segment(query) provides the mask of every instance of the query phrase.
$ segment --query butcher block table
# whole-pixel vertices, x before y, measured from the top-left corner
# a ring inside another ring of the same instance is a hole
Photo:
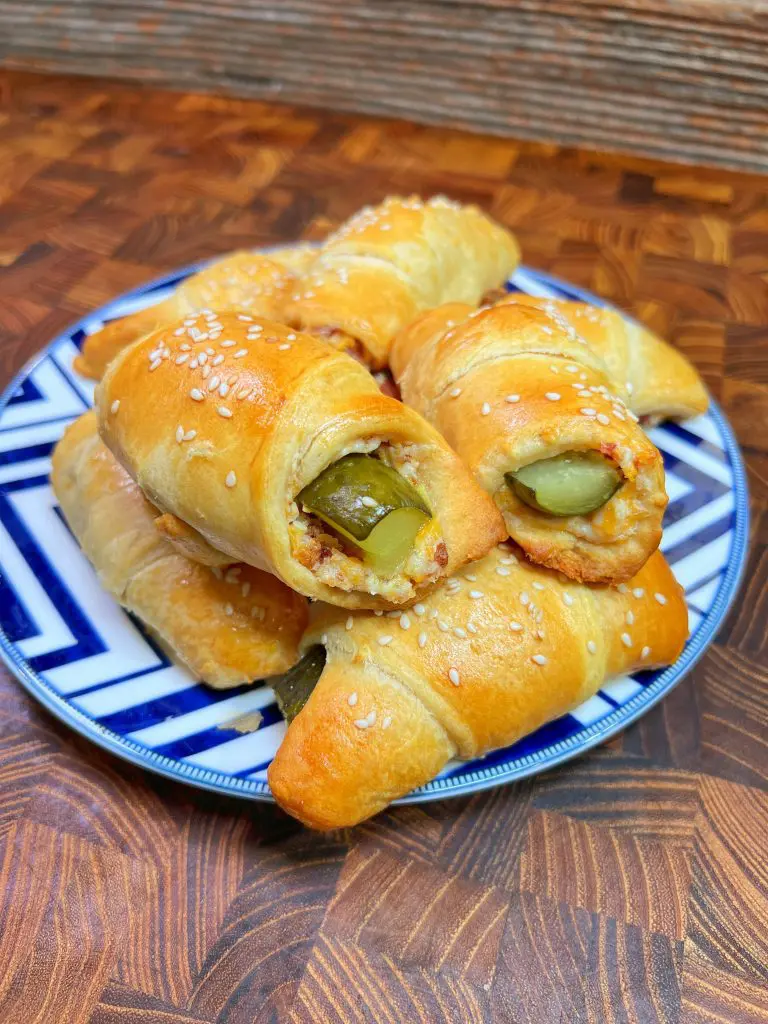
[[[108,755],[55,721],[0,669],[0,1021],[4,1024],[252,1024],[258,1022],[594,1024],[757,1024],[768,1020],[768,189],[767,179],[239,100],[159,92],[106,82],[0,72],[0,376],[3,387],[24,361],[70,323],[122,291],[179,265],[239,247],[318,238],[366,202],[413,191],[477,202],[518,233],[527,262],[600,293],[670,338],[695,362],[738,433],[748,467],[752,504],[751,553],[744,584],[717,643],[672,694],[612,743],[539,778],[465,798],[390,810],[365,826],[325,835],[313,835],[271,806],[223,799],[153,777]]]

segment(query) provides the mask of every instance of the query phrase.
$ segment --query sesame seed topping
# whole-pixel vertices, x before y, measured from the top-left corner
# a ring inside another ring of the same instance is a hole
[[[450,668],[449,673],[449,679],[451,683],[455,686],[460,686],[460,679],[459,672],[454,668]]]
[[[510,394],[505,397],[505,402],[512,404],[518,403],[520,400],[520,394]]]
[[[196,357],[189,362],[189,368],[192,369],[196,369],[198,366],[198,361]]]
[[[392,643],[393,639],[392,635],[383,635],[378,638],[378,643],[382,646],[386,646]]]
[[[466,632],[463,628],[457,627],[454,630],[454,635],[461,639],[468,637]]]
[[[346,621],[345,627],[347,631],[350,631],[353,627],[353,623],[354,621],[352,616],[349,616]]]
[[[162,364],[162,359],[158,357],[151,362],[149,368],[149,373],[155,370]]]
[[[230,470],[227,475],[225,479],[225,484],[228,488],[232,488],[236,486],[237,480],[236,473],[232,470]]]
[[[655,600],[661,605],[665,605],[667,602],[666,596],[658,592],[657,591],[654,595]]]
[[[371,508],[375,508],[378,506],[378,502],[372,497],[367,495],[361,496],[361,504],[367,507]]]
[[[249,316],[244,314],[238,314],[237,316],[238,320],[245,322],[252,322],[252,317]]]
[[[459,387],[455,387],[449,392],[450,398],[454,398],[458,397],[461,393],[462,389]]]
[[[234,610],[232,605],[228,602],[225,606],[225,613],[228,617],[229,616],[233,615]]]
[[[432,620],[436,619],[439,615],[439,611],[437,609],[433,609],[430,613],[429,619],[430,618]]]
[[[633,612],[629,609],[626,614],[625,618],[627,625],[633,625],[635,620]]]
[[[184,435],[183,440],[188,441],[192,440],[197,436],[197,431],[193,429],[189,429]]]
[[[464,578],[472,582],[476,581],[477,578],[476,574],[466,573]]]
[[[598,413],[596,417],[597,421],[603,425],[608,425],[610,421],[609,417],[603,413]]]
[[[510,575],[510,570],[504,566],[498,566],[495,571],[499,576],[505,577]]]
[[[359,729],[363,730],[369,728],[367,719],[359,719],[354,721],[354,725]]]
[[[536,654],[531,657],[531,659],[534,663],[541,666],[547,664],[548,660],[544,655],[540,654]]]
[[[624,645],[628,648],[632,646],[632,641],[631,636],[625,632],[621,634],[621,640]]]
[[[427,634],[422,631],[418,637],[418,645],[420,648],[424,648],[427,642]]]
[[[620,583],[616,588],[618,592],[624,594],[629,592],[629,589],[626,584]]]
[[[556,392],[547,392],[545,395],[546,398],[551,401],[558,401],[561,399],[561,395]]]
[[[490,413],[491,409],[489,402],[484,402],[481,408],[481,415],[486,416]]]
[[[115,399],[110,406],[110,410],[112,414],[116,414],[118,412],[120,405],[120,399]]]
[[[645,593],[644,588],[637,587],[632,590],[633,595],[637,600],[643,597]],[[621,590],[621,584],[618,589]]]
[[[534,589],[538,590],[539,591],[543,591],[546,589],[545,585],[538,581],[534,581],[532,585]]]
[[[245,581],[241,587],[241,593],[243,597],[247,597],[249,595],[251,588],[251,584],[249,581]]]
[[[646,646],[645,645],[642,649],[641,653],[641,657],[643,660],[647,659],[650,654],[650,647]]]
[[[483,597],[484,593],[479,590],[469,590],[469,597],[473,599],[478,599]]]
[[[174,336],[179,337],[186,333],[184,327],[179,327],[173,332]]]
[[[207,352],[203,351],[198,353],[197,360],[198,358],[198,362],[202,367],[207,361],[208,357]]]
[[[579,410],[580,414],[585,416],[590,417],[596,416],[596,409],[589,407],[584,407]]]
[[[578,367],[574,365],[570,364],[565,367],[566,372],[574,374],[578,372]]]
[[[196,388],[192,388],[189,393],[191,398],[195,401],[203,401],[204,397],[203,392]]]
[[[224,360],[225,356],[221,353],[217,355],[212,359],[212,366],[219,366]]]
[[[592,640],[587,641],[587,649],[590,654],[595,654],[597,650],[596,643]]]
[[[569,593],[565,592],[563,595],[563,600],[566,606],[572,606],[574,602],[573,597]]]
[[[477,634],[478,630],[476,626],[472,622],[468,622],[467,625],[467,630],[473,634]]]
[[[181,365],[186,362],[189,358],[189,353],[183,353],[175,358],[175,365]]]
[[[212,376],[208,383],[208,390],[211,391],[215,390],[219,385],[221,381],[220,377],[217,375]]]
[[[224,418],[231,418],[233,414],[229,408],[225,406],[218,406],[217,409],[218,414]]]
[[[423,616],[425,612],[425,607],[422,603],[418,603],[413,606],[413,612],[418,616]]]
[[[352,692],[348,698],[348,704],[353,707],[357,704],[358,700],[358,696],[357,692]]]
[[[176,429],[175,436],[176,442],[180,444],[183,440],[184,436],[184,429],[180,424]]]
[[[210,373],[210,367],[206,365],[206,366],[203,367],[202,371],[202,375],[203,379],[207,379]]]
[[[382,722],[382,729],[388,729],[392,722],[392,716],[385,716]]]
[[[513,632],[519,632],[523,630],[522,624],[515,620],[511,620],[509,624],[510,628]]]
[[[227,348],[234,347],[237,343],[233,340],[225,340],[220,343],[220,348]]]
[[[400,627],[404,630],[408,630],[411,624],[409,618],[407,614],[401,614],[399,621]]]
[[[444,632],[448,632],[450,628],[448,624],[442,620],[438,620],[437,624],[440,631]]]
[[[291,347],[290,343],[283,343],[278,346],[278,350],[283,351],[289,350]]]
[[[524,591],[520,594],[520,599],[523,606],[527,606],[530,602],[530,597],[528,593]]]
[[[248,350],[246,349],[239,349],[235,354],[234,352],[233,358],[241,358],[248,354]]]
[[[229,392],[230,388],[226,382],[222,382],[219,387],[219,395],[221,398],[225,398]]]

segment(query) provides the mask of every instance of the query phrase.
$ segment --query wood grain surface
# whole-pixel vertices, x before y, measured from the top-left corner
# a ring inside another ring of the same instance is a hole
[[[304,103],[334,109],[413,118],[422,122],[510,136],[644,154],[672,160],[768,171],[768,4],[765,0],[379,0],[207,0],[0,0],[0,61],[10,67],[114,76],[161,85]]]
[[[720,637],[697,667],[662,703],[611,744],[542,777],[468,798],[391,810],[363,827],[324,836],[310,834],[270,806],[230,802],[149,776],[107,755],[61,726],[0,671],[0,1020],[5,1024],[234,1024],[346,1022],[446,1024],[763,1024],[768,1018],[768,245],[768,179],[532,145],[254,102],[155,92],[99,81],[38,77],[0,72],[0,376],[2,382],[57,331],[110,297],[164,270],[235,247],[318,237],[362,204],[394,191],[445,192],[480,204],[520,234],[526,260],[604,294],[673,340],[698,364],[738,432],[746,455],[752,496],[752,544],[746,582]]]

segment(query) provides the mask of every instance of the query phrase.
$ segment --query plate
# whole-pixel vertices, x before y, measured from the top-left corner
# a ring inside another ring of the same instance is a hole
[[[65,723],[116,755],[152,771],[214,791],[271,801],[265,771],[286,730],[268,687],[261,685],[223,692],[212,691],[169,660],[136,622],[105,594],[59,512],[49,481],[50,454],[66,426],[92,404],[93,385],[72,371],[73,358],[85,337],[107,321],[160,301],[202,265],[192,266],[135,290],[89,316],[54,341],[20,373],[0,400],[0,653],[28,691]],[[606,740],[645,713],[687,673],[714,637],[735,594],[746,559],[748,506],[744,467],[730,426],[714,402],[708,414],[682,425],[666,424],[650,432],[664,456],[670,501],[666,513],[662,547],[686,593],[691,634],[683,654],[671,668],[614,679],[582,706],[509,747],[472,762],[451,764],[436,780],[406,796],[404,803],[475,791],[546,770]],[[513,290],[603,304],[601,300],[544,273],[521,266],[507,286]],[[264,717],[259,731],[243,735],[225,726],[237,716],[257,708]]]

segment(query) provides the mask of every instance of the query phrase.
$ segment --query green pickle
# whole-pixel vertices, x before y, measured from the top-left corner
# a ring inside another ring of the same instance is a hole
[[[321,519],[360,550],[364,563],[381,575],[390,576],[398,570],[413,549],[417,534],[432,516],[430,510],[415,488],[396,471],[371,455],[350,454],[335,462],[299,493],[297,500],[305,509]]]
[[[506,482],[523,502],[535,509],[556,516],[586,515],[598,509],[608,502],[623,482],[623,474],[613,462],[595,451],[573,451],[527,465],[516,472],[504,475]]]
[[[284,674],[272,678],[267,681],[275,693],[279,708],[289,725],[304,707],[321,675],[325,665],[326,653],[323,646],[312,646],[299,662]]]

